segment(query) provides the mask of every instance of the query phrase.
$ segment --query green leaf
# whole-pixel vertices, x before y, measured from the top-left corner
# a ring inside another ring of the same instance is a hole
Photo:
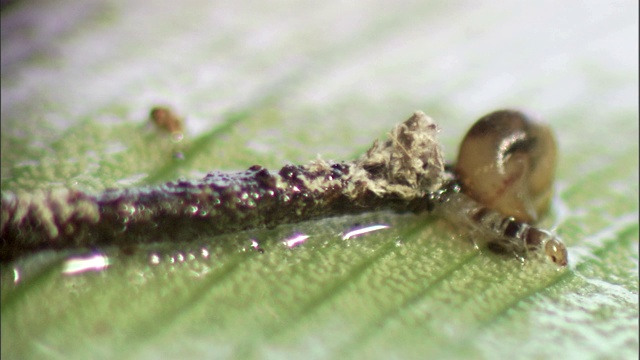
[[[94,3],[58,0],[37,5],[27,0],[2,7],[2,94],[1,171],[3,192],[65,187],[91,191],[160,183],[180,177],[197,178],[214,169],[243,170],[256,163],[275,169],[287,163],[303,163],[320,155],[326,159],[352,159],[419,108],[438,121],[446,156],[453,161],[458,142],[475,118],[499,107],[516,106],[534,110],[548,120],[558,136],[561,156],[553,210],[540,225],[556,230],[570,248],[570,268],[562,271],[474,249],[470,237],[442,220],[425,215],[402,215],[384,212],[329,219],[212,237],[180,238],[171,243],[103,249],[109,265],[101,271],[69,275],[70,261],[85,252],[41,252],[1,266],[1,354],[3,358],[508,358],[638,358],[638,106],[637,3],[565,3],[551,7],[490,1],[474,7],[461,2],[403,3],[392,6],[360,3],[326,4],[292,2],[283,6],[196,1],[156,4],[140,1]],[[186,117],[187,137],[179,143],[147,124],[147,112],[155,104],[169,104]],[[387,224],[389,228],[354,239],[341,240],[342,232],[356,225]],[[282,243],[297,233],[310,236],[302,245],[290,248]],[[256,239],[264,253],[251,246]]]

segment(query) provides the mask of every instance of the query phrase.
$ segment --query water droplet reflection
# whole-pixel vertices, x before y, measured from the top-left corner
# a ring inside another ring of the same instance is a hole
[[[310,236],[305,234],[296,234],[291,237],[284,240],[283,243],[286,247],[292,248],[297,246],[305,242]]]
[[[109,258],[105,255],[101,253],[98,253],[87,256],[79,257],[73,257],[67,260],[64,264],[63,268],[62,273],[66,275],[74,275],[83,273],[89,271],[101,271],[106,269],[110,264]]]
[[[171,140],[175,143],[181,142],[183,140],[184,136],[185,135],[181,132],[176,131],[171,134]]]
[[[150,263],[154,265],[158,265],[160,262],[160,257],[159,255],[154,253],[150,255]]]
[[[375,225],[363,227],[359,227],[351,229],[343,233],[343,238],[341,239],[346,240],[357,237],[362,235],[381,230],[386,229],[390,227],[389,225],[381,224],[377,224],[379,225]]]
[[[264,253],[264,249],[261,248],[259,243],[258,241],[254,239],[250,239],[251,243],[251,248],[260,253]],[[242,251],[246,251],[246,249],[244,247]]]
[[[21,279],[19,270],[17,269],[19,268],[15,268],[13,269],[14,277],[14,284],[18,284],[19,283]]]

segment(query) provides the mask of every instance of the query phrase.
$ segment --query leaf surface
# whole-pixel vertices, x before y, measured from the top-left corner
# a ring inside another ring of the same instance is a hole
[[[196,1],[154,4],[144,1],[83,2],[58,0],[41,4],[24,0],[2,9],[2,191],[29,191],[42,188],[70,187],[91,191],[159,183],[180,177],[197,178],[214,169],[237,171],[258,163],[274,170],[287,163],[302,163],[320,156],[326,159],[352,159],[418,108],[437,120],[447,159],[454,160],[458,142],[476,118],[499,107],[523,107],[534,110],[548,120],[558,136],[561,155],[554,208],[541,225],[555,230],[569,246],[571,268],[559,272],[536,263],[521,266],[517,261],[474,249],[468,237],[442,220],[423,215],[401,215],[385,212],[335,218],[213,237],[188,238],[131,249],[104,248],[110,264],[104,271],[63,275],[75,253],[41,253],[1,266],[2,358],[344,358],[621,358],[638,358],[638,5],[631,2],[510,3],[419,2],[322,4],[293,1],[281,4]],[[186,117],[187,137],[179,143],[146,124],[148,111],[155,104],[169,104]],[[356,225],[386,224],[390,228],[344,241],[341,233]],[[297,233],[310,236],[303,244],[291,249],[282,243]],[[252,248],[251,238],[260,242],[263,254]]]

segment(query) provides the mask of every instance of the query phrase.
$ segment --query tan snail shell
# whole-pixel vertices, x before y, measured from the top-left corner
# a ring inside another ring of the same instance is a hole
[[[461,145],[456,166],[456,170],[465,193],[478,202],[507,216],[513,216],[516,220],[528,223],[536,222],[548,209],[553,192],[553,186],[557,157],[557,147],[555,138],[550,128],[518,110],[498,110],[479,119],[467,133]]]

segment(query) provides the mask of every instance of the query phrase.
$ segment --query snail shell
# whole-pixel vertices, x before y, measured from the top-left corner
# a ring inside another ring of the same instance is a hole
[[[533,223],[548,210],[553,191],[553,184],[557,159],[557,147],[555,138],[550,128],[518,110],[500,110],[491,113],[478,120],[466,135],[461,145],[456,166],[456,170],[465,193],[478,202],[505,215],[510,216],[521,222]]]

